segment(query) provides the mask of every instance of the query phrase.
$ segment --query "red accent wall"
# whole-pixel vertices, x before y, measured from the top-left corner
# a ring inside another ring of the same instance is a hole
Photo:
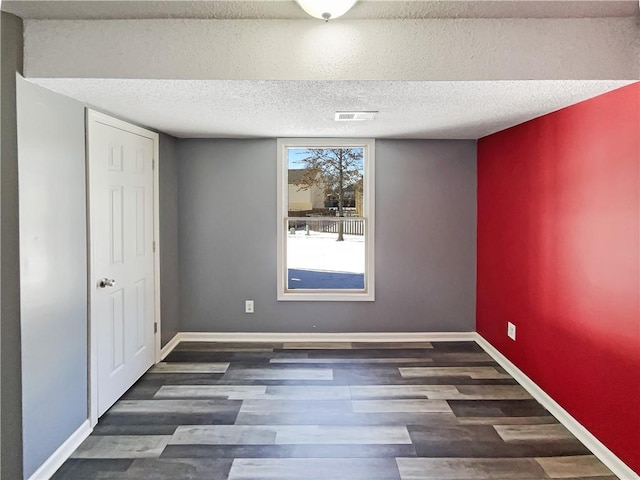
[[[477,331],[525,373],[630,467],[640,474],[640,85],[636,83],[478,140],[478,242]],[[512,341],[506,335],[508,320],[517,325],[517,341]]]

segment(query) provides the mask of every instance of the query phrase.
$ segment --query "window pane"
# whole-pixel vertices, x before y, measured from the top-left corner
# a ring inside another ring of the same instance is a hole
[[[293,138],[278,140],[278,208],[279,226],[277,236],[278,301],[375,301],[374,259],[375,185],[375,141],[371,139],[354,139]]]
[[[363,217],[363,201],[364,149],[360,147],[350,148],[288,148],[288,197],[288,217],[324,216],[351,217]]]
[[[286,258],[287,264],[287,290],[297,289],[340,289],[365,290],[365,223],[363,219],[354,218],[334,219],[326,218],[306,218],[288,219],[287,224]]]

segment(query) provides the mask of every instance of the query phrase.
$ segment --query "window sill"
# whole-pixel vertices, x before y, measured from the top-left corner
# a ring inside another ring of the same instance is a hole
[[[329,301],[342,302],[347,301],[351,302],[358,301],[375,301],[375,296],[373,292],[351,292],[343,290],[338,290],[336,291],[294,291],[279,292],[277,300],[280,301]]]

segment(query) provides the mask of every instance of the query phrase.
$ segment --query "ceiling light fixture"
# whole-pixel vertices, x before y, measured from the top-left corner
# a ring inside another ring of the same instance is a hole
[[[295,0],[305,12],[311,16],[320,19],[324,19],[326,23],[328,20],[340,17],[353,7],[357,0]]]

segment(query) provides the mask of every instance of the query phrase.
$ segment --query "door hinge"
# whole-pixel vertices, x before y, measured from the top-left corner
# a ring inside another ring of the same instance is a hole
[[[152,251],[155,252],[156,252],[156,243],[155,239],[152,243]]]
[[[155,163],[156,165],[155,159],[152,159],[152,170],[155,170]]]
[[[157,322],[154,322],[154,334],[157,334],[158,329],[158,325]]]

